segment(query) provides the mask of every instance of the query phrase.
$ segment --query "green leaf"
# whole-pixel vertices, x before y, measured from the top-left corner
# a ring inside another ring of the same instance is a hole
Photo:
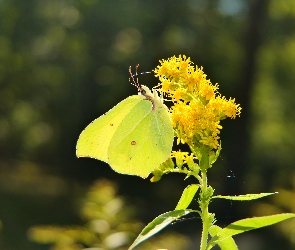
[[[273,192],[275,193],[268,193],[252,194],[241,195],[233,196],[222,196],[220,195],[214,196],[211,198],[219,198],[231,200],[238,200],[242,201],[258,199],[263,197],[279,193],[277,192]]]
[[[188,214],[194,210],[175,210],[173,211],[167,212],[157,217],[145,227],[133,243],[128,249],[128,250],[132,250],[136,246],[145,240],[157,233],[165,227],[172,223],[174,221]]]
[[[210,152],[209,157],[209,164],[212,165],[218,158],[220,154],[221,148],[222,150],[221,146],[221,142],[220,140],[220,144],[216,152],[212,151]]]
[[[290,218],[295,218],[295,214],[291,213],[283,213],[285,214],[269,215],[271,216],[256,217],[244,219],[232,223],[220,231],[209,241],[208,245],[208,249],[210,249],[215,245],[224,240],[234,235],[240,234],[245,232],[274,224]]]
[[[199,187],[200,186],[196,184],[192,184],[190,185],[189,185],[185,188],[179,201],[175,209],[176,210],[181,210],[185,209],[189,206],[197,191]]]
[[[233,238],[231,237],[229,237],[217,243],[221,250],[238,250],[238,248]],[[212,238],[218,234],[222,231],[222,228],[215,225],[214,225],[210,227],[209,232]],[[208,247],[207,249],[209,249]]]

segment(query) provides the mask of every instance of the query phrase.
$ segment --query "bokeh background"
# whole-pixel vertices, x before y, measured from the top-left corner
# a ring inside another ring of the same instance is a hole
[[[211,212],[215,212],[220,226],[225,226],[233,221],[250,216],[264,215],[279,212],[295,212],[295,97],[295,1],[291,0],[148,0],[0,0],[0,218],[1,222],[0,249],[7,250],[49,249],[50,245],[45,245],[34,242],[28,230],[35,225],[83,226],[85,222],[80,213],[81,207],[89,189],[95,181],[104,178],[116,183],[118,196],[123,197],[126,204],[132,205],[136,219],[145,224],[160,214],[174,209],[184,187],[195,181],[191,179],[184,181],[184,176],[170,174],[155,184],[137,177],[118,175],[107,164],[91,159],[76,159],[75,154],[75,144],[80,133],[86,125],[125,98],[137,92],[128,82],[128,67],[140,63],[140,71],[150,71],[158,65],[158,60],[185,53],[197,66],[203,66],[205,72],[212,83],[219,83],[221,93],[227,97],[234,97],[243,108],[241,117],[234,120],[224,120],[221,135],[223,149],[219,161],[209,173],[209,181],[218,194],[237,194],[280,191],[279,195],[258,201],[245,202],[214,201],[211,205]],[[295,249],[295,220],[235,237],[241,249]],[[198,244],[201,221],[196,217],[175,223],[167,229],[187,236],[191,242]],[[140,82],[150,87],[154,86],[159,82],[152,74],[140,75]],[[196,249],[187,246],[179,249]]]

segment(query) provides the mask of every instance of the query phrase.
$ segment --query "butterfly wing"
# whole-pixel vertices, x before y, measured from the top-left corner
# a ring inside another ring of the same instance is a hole
[[[174,134],[167,108],[163,105],[158,105],[156,109],[152,109],[152,102],[148,100],[141,100],[134,108],[124,119],[116,131],[111,141],[108,155],[109,157],[108,162],[114,170],[120,173],[140,176],[145,178],[155,169],[168,158],[171,152],[172,148]]]
[[[110,110],[105,114],[101,116],[89,124],[81,133],[77,142],[76,149],[76,153],[77,157],[88,157],[98,159],[103,161],[108,162],[108,156],[109,146],[115,133],[122,122],[128,114],[132,113],[133,108],[140,102],[144,99],[144,96],[135,95],[129,97],[125,99]]]

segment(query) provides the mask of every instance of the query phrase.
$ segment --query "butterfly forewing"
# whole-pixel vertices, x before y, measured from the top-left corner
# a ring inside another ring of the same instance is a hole
[[[108,150],[109,146],[114,134],[128,113],[129,114],[133,108],[138,102],[142,101],[143,97],[138,95],[134,95],[127,98],[118,104],[113,108],[106,113],[95,120],[88,125],[82,132],[79,137],[76,148],[76,155],[79,157],[88,157],[98,159],[103,161],[108,162]]]

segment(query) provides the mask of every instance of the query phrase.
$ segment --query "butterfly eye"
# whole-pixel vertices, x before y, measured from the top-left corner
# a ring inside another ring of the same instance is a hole
[[[146,91],[143,89],[139,92],[143,95],[146,95]]]

